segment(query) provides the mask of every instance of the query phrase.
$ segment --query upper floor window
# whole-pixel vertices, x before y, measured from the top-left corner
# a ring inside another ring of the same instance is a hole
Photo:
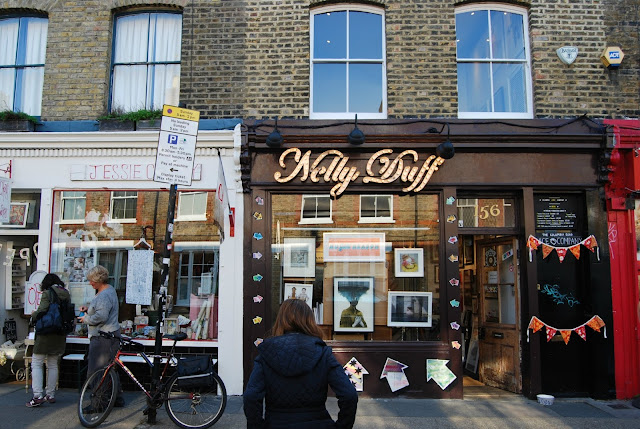
[[[530,52],[527,32],[528,26],[526,11],[522,8],[499,5],[482,4],[457,8],[456,15],[458,100],[458,117],[463,118],[533,118],[533,109],[530,67]]]
[[[302,195],[302,203],[300,223],[305,224],[332,223],[332,201],[329,195]]]
[[[86,192],[78,191],[62,191],[62,222],[75,221],[85,221],[86,201]]]
[[[41,116],[41,108],[48,23],[48,19],[40,17],[13,17],[0,20],[0,110],[9,110],[26,113],[33,116]]]
[[[393,222],[393,200],[391,195],[360,195],[360,223],[386,223]]]
[[[117,16],[115,20],[115,37],[112,69],[111,110],[136,111],[141,109],[160,110],[165,102],[177,105],[180,83],[180,73],[182,17],[179,13],[162,13],[150,12]]]
[[[178,216],[177,220],[182,221],[187,221],[206,220],[207,192],[182,192],[179,194],[178,211]]]
[[[314,9],[311,13],[311,77],[310,118],[315,119],[354,118],[356,113],[361,118],[386,118],[387,107],[384,15],[381,9],[362,5],[352,6],[339,5]]]
[[[124,220],[135,221],[137,214],[137,202],[138,196],[136,191],[113,191],[111,195],[111,219],[120,221]]]

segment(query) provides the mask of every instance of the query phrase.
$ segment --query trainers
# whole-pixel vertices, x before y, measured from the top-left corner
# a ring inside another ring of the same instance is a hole
[[[44,403],[47,402],[45,398],[38,398],[34,397],[27,403],[26,404],[27,407],[35,407],[39,406]]]
[[[46,401],[47,402],[52,404],[57,402],[56,401],[55,397],[51,396],[47,394],[44,398]]]

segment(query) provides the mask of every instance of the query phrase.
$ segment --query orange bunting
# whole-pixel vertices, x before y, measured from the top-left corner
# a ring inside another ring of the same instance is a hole
[[[531,320],[529,325],[529,329],[532,329],[534,333],[540,330],[544,325],[545,324],[536,317],[534,315]]]
[[[543,243],[542,245],[542,249],[543,259],[549,256],[549,255],[552,251],[554,249],[553,247]]]
[[[565,258],[567,253],[567,248],[565,247],[559,247],[555,249],[558,255],[560,263],[561,261],[562,263]]]
[[[604,327],[605,325],[602,319],[598,316],[594,316],[585,324],[594,330],[598,332],[600,332],[600,328]]]
[[[591,251],[593,252],[594,250],[594,248],[598,247],[597,241],[593,235],[592,235],[587,238],[588,239],[583,240],[582,244],[586,247]]]
[[[581,326],[574,329],[577,334],[585,341],[586,341],[586,330],[584,326]]]
[[[580,257],[580,245],[578,244],[570,247],[569,248],[569,249],[576,259],[579,259]]]
[[[537,250],[539,245],[541,244],[540,240],[539,240],[535,237],[531,235],[530,235],[527,242],[527,247],[528,247],[534,250]]]
[[[561,330],[560,332],[565,343],[566,344],[568,344],[572,331],[570,330]]]
[[[557,331],[557,330],[551,327],[547,326],[546,325],[547,338],[547,342],[548,342],[554,337]]]

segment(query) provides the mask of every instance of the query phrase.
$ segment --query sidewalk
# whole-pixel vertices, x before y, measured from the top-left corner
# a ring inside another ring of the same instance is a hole
[[[466,428],[528,428],[535,429],[570,428],[604,428],[608,429],[627,428],[640,428],[640,410],[631,406],[629,401],[598,401],[586,398],[556,399],[554,405],[546,407],[520,396],[513,396],[508,398],[463,400],[407,399],[400,398],[388,399],[360,399],[355,429],[410,429],[433,428],[441,429]],[[61,389],[56,396],[57,402],[30,409],[25,406],[32,394],[26,391],[23,383],[0,383],[0,429],[54,429],[81,428],[77,418],[77,406],[78,392],[73,389]],[[126,408],[115,408],[106,421],[99,427],[110,429],[160,429],[177,428],[169,418],[163,408],[158,410],[156,425],[148,425],[142,411],[146,405],[143,395],[138,392],[125,392]],[[212,428],[219,429],[237,429],[247,427],[242,410],[242,397],[230,397],[223,418]],[[329,410],[335,418],[337,412],[337,402],[332,397],[329,401]]]

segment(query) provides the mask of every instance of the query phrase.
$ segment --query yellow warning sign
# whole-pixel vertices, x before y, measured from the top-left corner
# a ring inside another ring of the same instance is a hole
[[[179,119],[198,122],[199,120],[200,112],[195,110],[191,110],[169,105],[163,105],[163,116],[167,116]]]

